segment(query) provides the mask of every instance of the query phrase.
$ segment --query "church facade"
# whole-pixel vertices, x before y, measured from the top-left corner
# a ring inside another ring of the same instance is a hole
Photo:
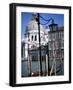
[[[22,49],[22,58],[26,60],[28,59],[28,48],[30,52],[30,50],[34,50],[35,49],[36,51],[38,51],[38,47],[39,47],[38,21],[37,23],[36,16],[33,14],[32,20],[28,22],[28,24],[26,28],[26,30],[27,30],[26,33],[24,34],[24,38],[23,38],[21,43],[22,43],[22,48],[24,48]],[[44,29],[44,27],[40,24],[40,40],[41,40],[41,46],[45,46],[48,43],[48,31],[50,30],[46,28]],[[35,56],[35,52],[33,51],[33,54],[32,55],[34,56],[32,58],[37,57]],[[36,54],[37,55],[37,53]],[[34,55],[33,54],[34,54]],[[36,59],[36,58],[35,59]]]

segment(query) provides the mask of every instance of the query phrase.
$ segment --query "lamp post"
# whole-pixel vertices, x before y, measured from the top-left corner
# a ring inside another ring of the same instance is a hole
[[[56,26],[58,24],[54,24],[54,19],[51,18],[47,20],[43,18],[43,17],[38,14],[40,13],[37,13],[37,17],[38,27],[39,41],[39,53],[40,57],[39,55],[40,59],[40,73],[41,77],[43,73],[42,70],[42,65],[41,52],[41,43],[40,34],[40,22],[39,17],[46,21],[48,22],[44,24],[41,24],[41,25],[45,25],[49,23],[51,20],[52,22],[52,24]],[[46,68],[48,76],[49,76],[50,72],[49,74],[49,47],[48,49],[49,45],[49,43],[48,41],[46,48]],[[54,27],[51,28],[54,29]]]
[[[40,22],[39,18],[40,16],[38,12],[37,14],[37,18],[38,26],[38,30],[39,42],[39,52],[40,64],[40,73],[41,77],[43,73],[42,70],[42,65],[41,52],[41,45],[40,32]]]

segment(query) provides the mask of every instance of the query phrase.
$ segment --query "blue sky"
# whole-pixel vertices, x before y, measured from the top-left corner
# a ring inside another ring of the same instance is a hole
[[[58,24],[59,28],[61,26],[64,26],[64,15],[62,14],[54,14],[44,13],[40,13],[40,15],[46,19],[48,19],[53,18],[55,23]],[[26,27],[28,24],[28,23],[32,18],[32,13],[30,13],[22,12],[21,15],[21,34],[22,38],[25,32],[26,28]],[[40,17],[40,22],[43,23],[47,23],[42,19]],[[48,24],[48,25],[51,24],[51,20]]]

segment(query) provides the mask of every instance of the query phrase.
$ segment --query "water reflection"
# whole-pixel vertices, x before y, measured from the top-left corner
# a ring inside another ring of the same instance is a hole
[[[29,77],[30,76],[29,73],[29,66],[28,61],[23,60],[21,63],[21,76],[24,77]],[[38,76],[40,71],[39,66],[40,61],[38,61],[34,60],[34,62],[32,59],[31,66],[31,76],[35,76],[32,74],[36,73],[36,76]],[[64,75],[64,61],[62,60],[56,60],[56,75]],[[45,73],[47,72],[46,69],[45,60],[42,61],[42,65],[43,77],[45,75],[46,77]],[[49,60],[49,61],[50,71],[52,66],[53,61],[54,60]],[[54,73],[55,69],[54,71],[55,67],[53,70],[52,76],[53,76],[55,72]]]

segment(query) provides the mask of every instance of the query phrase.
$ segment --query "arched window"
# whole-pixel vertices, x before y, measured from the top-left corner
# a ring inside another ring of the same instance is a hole
[[[35,34],[35,41],[37,41],[37,36]]]
[[[33,41],[33,36],[32,34],[31,40]]]

